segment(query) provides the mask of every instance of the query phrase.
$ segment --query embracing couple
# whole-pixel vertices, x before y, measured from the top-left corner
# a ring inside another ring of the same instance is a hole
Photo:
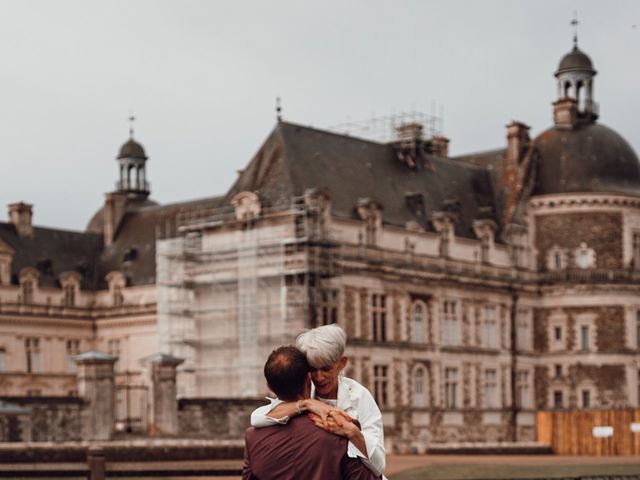
[[[385,454],[381,412],[369,391],[357,382],[341,374],[348,360],[344,355],[347,334],[337,325],[326,325],[305,332],[298,337],[295,346],[284,346],[273,351],[265,364],[264,373],[269,389],[278,396],[268,404],[255,410],[251,416],[252,427],[246,431],[242,479],[247,480],[288,480],[301,479],[308,480],[347,479],[372,480],[381,478],[385,467]]]

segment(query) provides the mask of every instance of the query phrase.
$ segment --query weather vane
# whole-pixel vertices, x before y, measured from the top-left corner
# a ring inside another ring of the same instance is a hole
[[[573,35],[574,47],[578,48],[577,47],[578,39],[578,28],[579,22],[577,18],[577,11],[574,11],[574,17],[570,23],[573,26],[574,30],[574,37]]]
[[[131,138],[133,138],[134,130],[134,122],[136,119],[131,110],[128,119],[130,124],[129,129],[129,133]]]
[[[281,99],[278,95],[278,97],[276,97],[276,112],[277,120],[279,123],[282,119],[282,114]]]

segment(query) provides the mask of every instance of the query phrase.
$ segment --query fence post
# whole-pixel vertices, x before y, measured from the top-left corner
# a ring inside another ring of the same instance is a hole
[[[79,395],[86,403],[82,416],[82,432],[84,440],[108,440],[112,438],[115,418],[115,399],[114,364],[118,358],[101,352],[91,351],[73,357],[78,367],[78,389]]]
[[[178,421],[176,375],[177,366],[181,364],[185,360],[170,355],[158,353],[141,359],[141,362],[151,364],[150,377],[151,385],[149,431],[151,434],[168,435],[176,435],[178,432]]]
[[[106,463],[104,451],[98,447],[89,447],[87,451],[87,461],[89,473],[89,480],[106,480]]]

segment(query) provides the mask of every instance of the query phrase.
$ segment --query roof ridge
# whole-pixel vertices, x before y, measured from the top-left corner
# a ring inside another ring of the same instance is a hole
[[[32,228],[35,230],[58,232],[71,234],[82,235],[87,235],[91,236],[102,237],[102,235],[94,232],[90,232],[82,230],[75,230],[63,228],[50,227],[48,226],[33,225]],[[11,226],[14,225],[10,222],[0,222],[0,226]]]

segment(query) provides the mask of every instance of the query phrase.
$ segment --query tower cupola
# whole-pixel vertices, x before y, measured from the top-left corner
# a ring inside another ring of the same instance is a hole
[[[568,105],[575,110],[575,118],[592,121],[598,118],[598,106],[593,98],[593,79],[597,73],[588,55],[581,51],[577,45],[577,38],[574,36],[574,46],[572,50],[561,59],[559,66],[554,76],[557,78],[558,94],[558,99],[556,103],[556,108],[560,107],[566,110]]]
[[[130,137],[128,141],[122,145],[117,158],[120,170],[119,180],[116,184],[116,191],[142,197],[147,197],[150,192],[150,185],[146,178],[146,162],[148,158],[145,153],[143,146],[134,140],[133,135],[133,126],[130,127]],[[133,116],[129,118],[133,122],[134,118]]]

